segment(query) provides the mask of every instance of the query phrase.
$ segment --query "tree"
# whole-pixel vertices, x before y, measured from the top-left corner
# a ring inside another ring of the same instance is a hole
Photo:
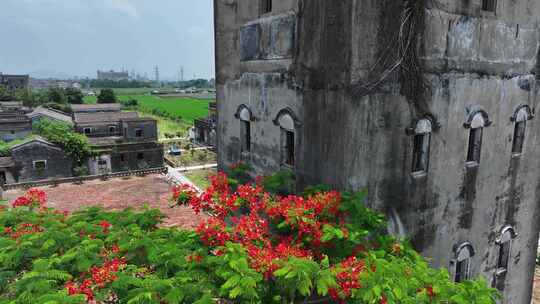
[[[0,85],[0,101],[10,101],[14,99],[13,92],[3,85]]]
[[[57,103],[61,103],[63,104],[67,103],[67,99],[64,90],[60,88],[49,88],[45,93],[44,97],[47,102]]]
[[[52,143],[61,147],[68,156],[72,158],[76,166],[80,166],[86,159],[92,155],[91,148],[87,136],[74,132],[69,125],[59,122],[53,121],[46,119],[42,119],[34,128],[36,133],[42,136]]]
[[[65,94],[67,102],[67,103],[72,104],[82,104],[83,102],[83,98],[84,98],[82,93],[80,90],[73,88],[68,88],[66,89],[65,90]]]
[[[116,97],[114,91],[111,89],[102,89],[97,97],[97,102],[100,103],[116,103]]]
[[[31,107],[35,106],[37,102],[37,97],[31,90],[22,88],[15,91],[15,100],[23,102],[23,105]]]

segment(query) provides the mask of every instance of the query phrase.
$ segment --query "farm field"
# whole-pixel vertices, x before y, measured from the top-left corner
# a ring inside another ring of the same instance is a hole
[[[164,111],[177,117],[180,117],[184,120],[191,122],[198,118],[206,117],[208,114],[208,107],[211,100],[203,100],[187,98],[167,97],[162,98],[158,96],[144,95],[120,95],[116,97],[121,101],[125,101],[133,99],[137,100],[139,104],[139,110],[145,112],[152,112],[153,109]],[[85,103],[96,103],[97,97],[87,96],[84,99]]]

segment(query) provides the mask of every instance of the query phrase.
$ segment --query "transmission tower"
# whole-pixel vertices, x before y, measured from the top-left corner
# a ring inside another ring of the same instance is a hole
[[[159,87],[160,87],[159,69],[160,68],[156,65],[154,69],[155,71],[155,76],[156,86]]]

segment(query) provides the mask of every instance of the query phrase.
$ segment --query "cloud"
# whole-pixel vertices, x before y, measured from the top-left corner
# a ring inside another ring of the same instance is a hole
[[[136,6],[129,0],[106,0],[107,3],[114,9],[130,16],[133,18],[139,18],[139,12]]]

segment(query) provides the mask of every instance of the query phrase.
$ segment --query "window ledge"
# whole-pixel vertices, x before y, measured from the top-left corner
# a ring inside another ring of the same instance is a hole
[[[513,152],[511,157],[514,158],[520,158],[521,157],[523,153],[515,153]]]
[[[427,177],[427,172],[425,171],[415,171],[417,172],[413,172],[410,174],[413,179],[423,179]]]
[[[465,167],[469,169],[474,169],[479,167],[479,162],[475,161],[469,161],[465,163]]]
[[[495,273],[496,276],[499,277],[506,275],[507,271],[507,269],[503,268],[498,268],[496,272]]]
[[[286,169],[293,170],[295,169],[295,166],[293,165],[286,164],[283,163],[282,162],[281,167]]]

